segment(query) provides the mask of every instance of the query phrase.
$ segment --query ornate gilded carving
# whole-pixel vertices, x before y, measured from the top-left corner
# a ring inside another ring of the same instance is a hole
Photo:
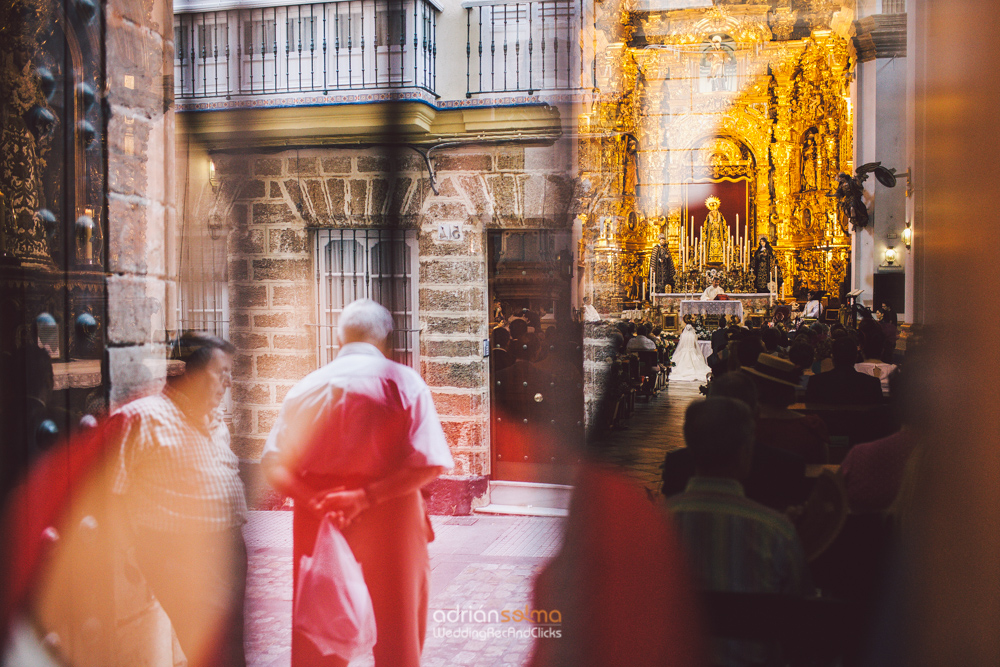
[[[581,176],[595,183],[612,181],[622,185],[596,192],[588,207],[616,224],[599,228],[593,216],[584,237],[603,239],[596,247],[616,284],[601,287],[616,298],[633,296],[647,274],[649,253],[661,229],[676,257],[683,233],[687,183],[747,178],[747,222],[753,239],[766,235],[774,245],[776,260],[786,278],[783,292],[789,296],[797,286],[831,289],[843,279],[849,242],[838,222],[836,200],[830,196],[838,173],[850,170],[853,137],[848,85],[853,62],[844,21],[853,19],[852,4],[841,0],[782,0],[760,5],[719,1],[713,7],[640,12],[629,4],[599,6],[599,33],[596,42],[603,45],[599,81],[600,91],[581,119]],[[637,175],[631,176],[627,135],[634,135],[638,143]],[[678,280],[692,282],[686,271]]]

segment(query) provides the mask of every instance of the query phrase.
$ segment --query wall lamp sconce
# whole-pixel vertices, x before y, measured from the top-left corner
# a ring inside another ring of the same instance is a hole
[[[886,248],[884,255],[884,260],[888,266],[893,266],[896,260],[896,252],[893,246],[890,246]]]
[[[210,159],[209,164],[208,173],[209,183],[213,190],[216,190],[218,187],[218,182],[216,170],[216,166],[214,160]]]
[[[224,226],[222,220],[218,215],[212,215],[209,219],[208,224],[207,224],[210,236],[213,241],[219,240],[223,236]]]
[[[912,232],[910,220],[905,223],[905,228],[902,232],[902,239],[905,246],[908,251],[911,247],[912,241]]]

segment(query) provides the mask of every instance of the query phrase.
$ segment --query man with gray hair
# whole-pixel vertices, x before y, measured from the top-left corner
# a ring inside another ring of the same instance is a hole
[[[361,567],[373,601],[378,637],[374,650],[376,666],[418,667],[425,633],[429,579],[428,541],[433,537],[420,489],[454,464],[428,388],[415,370],[390,360],[393,323],[391,312],[372,300],[364,299],[350,303],[340,314],[338,336],[341,347],[335,360],[301,380],[288,394],[264,448],[262,464],[274,488],[294,498],[294,569],[297,580],[300,557],[312,554],[322,517],[332,512]],[[347,665],[337,656],[324,657],[307,637],[293,631],[292,667],[308,665]]]

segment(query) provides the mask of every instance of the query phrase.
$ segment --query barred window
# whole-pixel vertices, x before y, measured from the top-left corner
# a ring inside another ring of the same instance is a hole
[[[418,267],[416,231],[411,230],[367,229],[324,229],[315,231],[315,251],[318,304],[318,363],[323,366],[334,358],[339,347],[336,336],[340,313],[346,305],[357,299],[370,298],[385,306],[393,314],[395,330],[393,336],[394,360],[418,369],[418,333],[416,272]]]

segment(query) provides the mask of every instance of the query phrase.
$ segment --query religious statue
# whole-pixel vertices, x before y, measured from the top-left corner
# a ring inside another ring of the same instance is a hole
[[[854,230],[865,228],[870,220],[867,208],[863,200],[863,183],[867,180],[868,174],[874,172],[877,180],[884,186],[890,188],[894,187],[896,183],[894,171],[881,166],[881,162],[865,163],[856,169],[856,175],[852,177],[845,173],[839,173],[838,178],[838,186],[835,192],[845,219],[851,223]],[[846,225],[842,225],[846,234]]]
[[[868,225],[869,219],[867,208],[863,200],[863,188],[857,178],[852,178],[845,173],[839,173],[838,178],[838,186],[835,192],[844,215],[844,219],[850,222],[854,230],[861,229]],[[846,230],[846,225],[842,225]]]
[[[809,135],[805,138],[802,154],[802,168],[801,179],[803,191],[815,190],[818,186],[818,176],[817,164],[818,148],[816,140],[816,136],[814,133]]]
[[[654,250],[651,262],[654,276],[655,291],[658,293],[663,293],[667,291],[665,287],[670,286],[670,291],[673,291],[675,282],[675,269],[673,260],[667,244],[665,235],[661,234],[659,238],[659,244]]]
[[[624,170],[623,175],[623,188],[622,192],[624,196],[632,195],[638,197],[639,193],[638,166],[638,141],[630,134],[627,138],[623,163]]]
[[[772,207],[771,210],[768,226],[768,233],[770,238],[778,239],[779,219],[776,208]]]
[[[709,212],[703,226],[703,237],[706,243],[706,264],[718,264],[724,262],[725,242],[728,225],[719,209],[721,202],[716,196],[710,196],[705,202]]]
[[[751,264],[754,280],[754,289],[756,293],[766,293],[771,291],[768,284],[772,279],[772,274],[777,265],[775,254],[766,236],[761,236],[757,248],[754,252]]]
[[[724,46],[720,35],[714,35],[711,40],[709,47],[705,52],[703,64],[708,68],[708,79],[710,83],[712,92],[723,91],[729,90],[725,69],[729,61],[729,54]]]

